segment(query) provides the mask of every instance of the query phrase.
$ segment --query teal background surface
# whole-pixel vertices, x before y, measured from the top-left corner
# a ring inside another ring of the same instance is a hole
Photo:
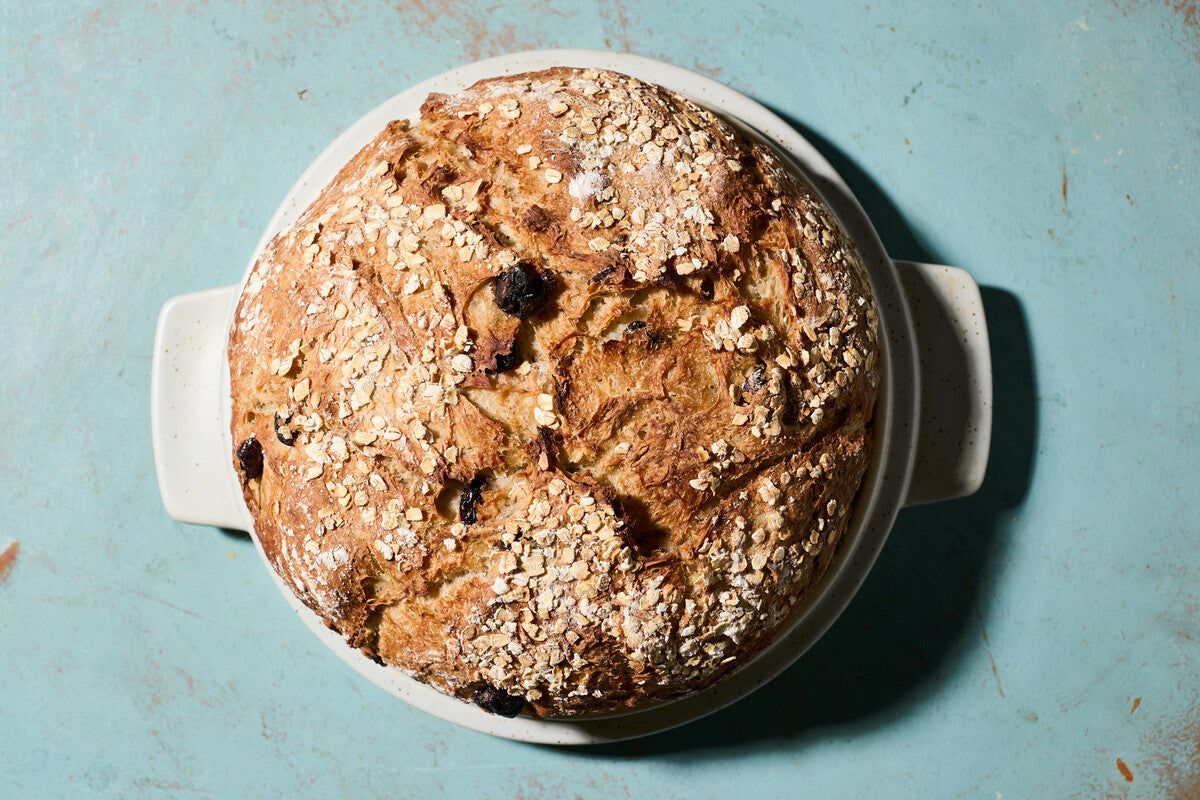
[[[574,2],[214,3],[5,3],[0,11],[0,554],[0,797],[756,798],[1200,798],[1200,480],[1200,31],[1197,2],[812,3]],[[871,215],[893,257],[963,266],[983,285],[996,369],[996,434],[987,482],[974,497],[904,511],[878,564],[848,612],[804,659],[759,693],[698,723],[642,741],[573,750],[524,745],[462,730],[413,710],[362,680],[313,638],[283,602],[247,538],[171,521],[158,499],[149,434],[149,373],[156,313],[169,296],[237,281],[277,203],[319,150],[369,109],[412,83],[483,56],[554,46],[626,50],[701,71],[763,102],[793,122],[840,170]]]

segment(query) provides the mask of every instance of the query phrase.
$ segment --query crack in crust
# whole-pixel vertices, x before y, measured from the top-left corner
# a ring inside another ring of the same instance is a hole
[[[874,302],[856,249],[810,187],[764,148],[678,95],[617,73],[559,69],[483,81],[454,96],[430,95],[416,123],[394,122],[347,164],[296,224],[276,237],[250,272],[229,339],[234,440],[262,443],[262,475],[245,474],[244,492],[269,561],[298,595],[353,646],[465,700],[484,687],[522,699],[532,714],[577,715],[631,707],[696,691],[718,680],[766,646],[814,588],[839,546],[868,460],[880,365]],[[278,415],[291,438],[276,436]]]

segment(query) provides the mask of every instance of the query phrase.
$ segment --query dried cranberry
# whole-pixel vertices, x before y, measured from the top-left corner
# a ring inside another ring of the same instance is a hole
[[[276,436],[279,442],[287,446],[293,446],[295,441],[295,432],[288,427],[291,417],[284,418],[277,412],[274,417],[274,428]]]
[[[513,348],[509,353],[501,353],[497,354],[495,359],[496,367],[495,373],[504,372],[518,365],[521,361],[519,353],[515,344]]]
[[[766,376],[765,365],[759,364],[746,379],[743,385],[743,392],[752,393],[760,391],[766,385]]]
[[[619,270],[617,265],[610,265],[601,269],[590,278],[590,282],[594,284],[606,282],[618,274]]]
[[[463,490],[459,499],[459,518],[465,524],[470,525],[477,523],[477,506],[482,500],[482,490],[486,485],[486,476],[478,475]]]
[[[505,313],[523,320],[535,313],[545,302],[556,281],[550,273],[539,273],[530,262],[521,261],[506,270],[498,277],[495,288],[496,303],[499,309]]]
[[[256,438],[250,437],[242,442],[237,449],[236,454],[246,479],[253,479],[258,478],[262,475],[263,467],[263,453],[262,446]]]
[[[509,718],[516,717],[524,707],[524,699],[518,696],[511,695],[498,687],[486,686],[475,691],[472,696],[472,700],[481,708],[490,713]]]
[[[663,343],[664,337],[653,329],[649,327],[645,321],[638,320],[629,323],[627,327],[627,332],[634,333],[642,333],[646,338],[648,346],[652,349],[656,348]]]

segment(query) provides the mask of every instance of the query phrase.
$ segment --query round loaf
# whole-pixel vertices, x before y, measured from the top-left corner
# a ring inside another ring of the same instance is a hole
[[[481,81],[458,94],[428,96],[417,122],[395,121],[351,160],[295,224],[274,238],[252,269],[239,302],[229,341],[234,460],[261,545],[274,568],[300,599],[363,653],[494,712],[565,716],[627,709],[701,690],[752,658],[786,626],[826,570],[846,529],[869,458],[880,361],[875,303],[856,249],[811,187],[772,153],[697,105],[663,88],[607,71],[557,69]]]

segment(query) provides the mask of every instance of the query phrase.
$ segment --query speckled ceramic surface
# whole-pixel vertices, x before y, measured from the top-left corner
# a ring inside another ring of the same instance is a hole
[[[1200,581],[1193,454],[1200,449],[1200,370],[1193,342],[1200,317],[1199,20],[1193,3],[672,3],[388,2],[249,4],[9,3],[0,8],[0,219],[0,525],[0,797],[634,797],[1195,798],[1200,791]],[[634,741],[570,748],[537,747],[456,727],[386,695],[330,654],[286,606],[246,537],[172,521],[159,496],[150,436],[150,368],[157,312],[170,297],[236,283],[279,199],[336,134],[401,89],[478,58],[552,46],[632,51],[706,74],[778,112],[829,160],[865,208],[890,256],[965,268],[979,283],[992,347],[995,431],[983,486],[967,498],[904,509],[856,598],[815,646],[764,689],[693,723]]]

